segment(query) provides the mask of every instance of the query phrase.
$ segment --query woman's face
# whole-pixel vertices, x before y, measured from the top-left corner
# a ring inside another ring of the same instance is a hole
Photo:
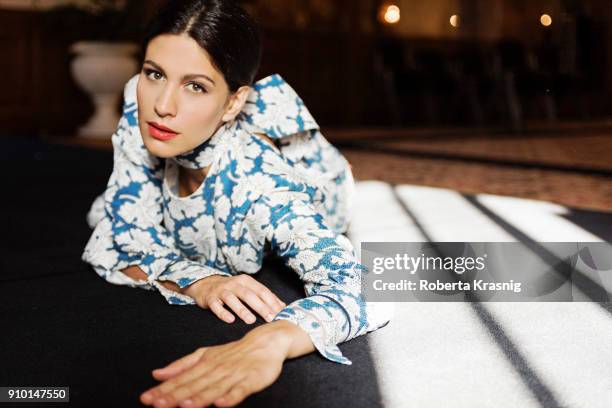
[[[228,86],[222,74],[213,65],[207,52],[200,47],[195,40],[186,35],[161,35],[149,41],[137,88],[138,112],[139,126],[145,147],[153,155],[164,158],[180,155],[193,149],[211,137],[224,122],[232,120],[242,107],[235,104],[243,101],[236,98],[237,94],[230,93]]]

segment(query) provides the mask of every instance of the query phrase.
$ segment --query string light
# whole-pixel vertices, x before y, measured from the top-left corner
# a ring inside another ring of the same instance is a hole
[[[455,14],[451,16],[449,21],[450,21],[451,26],[455,28],[458,28],[460,24],[460,16],[456,14]]]
[[[400,20],[400,9],[397,5],[393,4],[388,4],[381,7],[380,17],[383,22],[389,24],[397,24]]]
[[[547,27],[551,25],[552,23],[552,19],[550,15],[546,14],[542,14],[540,18],[540,22],[543,26]]]

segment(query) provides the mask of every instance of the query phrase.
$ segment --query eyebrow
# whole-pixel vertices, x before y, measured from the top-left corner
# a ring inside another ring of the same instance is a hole
[[[187,74],[182,77],[183,82],[184,81],[191,80],[197,78],[203,78],[215,85],[215,82],[208,76],[204,74]],[[144,63],[147,63],[151,65],[163,73],[165,73],[162,67],[150,60],[145,60]]]

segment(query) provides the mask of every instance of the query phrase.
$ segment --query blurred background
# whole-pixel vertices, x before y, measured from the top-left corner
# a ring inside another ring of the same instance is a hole
[[[577,208],[612,211],[612,103],[612,9],[608,0],[243,0],[242,4],[259,22],[263,31],[264,53],[259,77],[278,72],[297,90],[321,126],[325,136],[342,150],[353,166],[356,178],[448,188],[468,193],[488,193],[546,200]],[[162,1],[122,0],[116,1],[0,0],[0,50],[3,56],[3,91],[0,95],[0,132],[3,141],[16,140],[68,144],[109,150],[121,85],[138,70],[139,52],[137,45],[143,27]],[[111,53],[121,54],[129,60],[102,60]]]

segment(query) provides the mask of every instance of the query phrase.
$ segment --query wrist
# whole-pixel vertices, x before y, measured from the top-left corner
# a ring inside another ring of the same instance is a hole
[[[182,293],[193,298],[194,300],[196,297],[196,293],[197,293],[201,286],[205,284],[204,281],[205,278],[197,281],[181,289],[181,293]]]
[[[219,279],[223,279],[225,277],[221,275],[211,275],[204,278],[200,279],[193,283],[181,289],[181,293],[182,293],[195,299],[198,297],[202,297],[204,289],[210,283]]]
[[[295,324],[289,321],[283,320],[276,320],[257,327],[245,335],[245,339],[250,338],[267,345],[275,352],[279,352],[284,359],[288,359],[298,357],[316,350],[309,336],[305,331]]]

